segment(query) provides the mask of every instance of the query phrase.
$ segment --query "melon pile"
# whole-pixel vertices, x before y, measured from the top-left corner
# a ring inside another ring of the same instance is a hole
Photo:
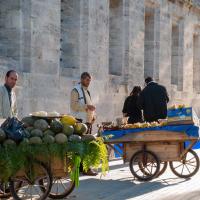
[[[31,144],[51,144],[55,143],[60,144],[64,144],[68,142],[74,142],[91,141],[95,140],[95,137],[91,135],[87,135],[87,127],[85,124],[77,122],[75,118],[71,116],[67,115],[65,116],[64,116],[60,119],[46,120],[41,118],[29,116],[22,119],[26,132],[26,137],[22,142],[22,143]],[[0,143],[5,146],[5,145],[12,144],[16,144],[15,141],[6,138],[6,135],[2,129],[0,129]]]

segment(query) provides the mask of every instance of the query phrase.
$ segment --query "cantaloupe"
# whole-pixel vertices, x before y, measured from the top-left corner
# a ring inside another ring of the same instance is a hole
[[[77,121],[73,116],[69,115],[64,115],[61,119],[61,123],[64,125],[65,124],[74,126]]]

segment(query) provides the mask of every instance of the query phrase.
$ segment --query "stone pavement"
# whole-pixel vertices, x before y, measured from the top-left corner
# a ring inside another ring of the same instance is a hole
[[[104,177],[94,177],[82,176],[80,179],[80,187],[74,190],[73,193],[66,199],[73,200],[151,200],[200,200],[200,171],[194,176],[190,179],[187,180],[176,177],[171,171],[168,166],[167,171],[160,177],[149,182],[140,182],[134,179],[129,169],[129,165],[123,165],[122,160],[116,160],[110,162],[110,170],[108,174]]]

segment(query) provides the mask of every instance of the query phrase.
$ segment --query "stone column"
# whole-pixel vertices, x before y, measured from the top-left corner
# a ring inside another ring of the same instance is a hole
[[[160,11],[160,55],[159,64],[160,68],[159,73],[159,82],[162,84],[166,86],[170,86],[171,84],[171,30],[172,32],[171,18],[168,9],[169,4],[166,1],[161,4]]]
[[[90,71],[96,79],[100,80],[104,79],[105,81],[108,76],[108,59],[109,53],[108,55],[109,27],[109,1],[107,0],[90,0],[88,1],[89,5],[89,16],[88,37],[88,71]]]
[[[36,0],[31,0],[31,72],[35,73],[55,75],[59,75],[60,65],[60,9],[61,9],[60,5],[60,1],[50,0],[42,0],[44,1]]]
[[[132,89],[133,84],[136,85],[143,85],[144,83],[144,0],[136,0],[134,1],[130,0],[129,3],[129,66],[128,77],[130,89]]]

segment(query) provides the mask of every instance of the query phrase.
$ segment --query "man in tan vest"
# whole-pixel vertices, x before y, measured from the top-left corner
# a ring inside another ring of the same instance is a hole
[[[71,92],[71,101],[70,106],[71,110],[71,114],[78,119],[80,119],[83,123],[87,124],[88,128],[88,134],[91,134],[92,128],[92,124],[94,123],[95,119],[95,107],[93,104],[91,96],[89,91],[88,88],[90,84],[91,80],[91,75],[87,72],[83,72],[81,75],[81,82],[75,86]],[[84,175],[87,175],[94,176],[98,174],[91,169],[90,169],[86,172],[84,172],[81,164],[81,169],[80,169]]]
[[[11,70],[7,72],[5,77],[5,81],[4,85],[0,86],[0,118],[17,117],[17,111],[16,96],[14,91],[13,90],[16,84],[18,79],[18,75],[16,71],[15,70]]]
[[[93,104],[91,96],[89,91],[88,88],[90,84],[91,80],[91,75],[87,72],[83,72],[81,75],[81,82],[74,87],[71,93],[71,105],[70,103],[71,110],[71,114],[78,119],[82,120],[82,122],[87,124],[89,130],[88,133],[91,134],[92,126],[95,120],[95,107]]]

